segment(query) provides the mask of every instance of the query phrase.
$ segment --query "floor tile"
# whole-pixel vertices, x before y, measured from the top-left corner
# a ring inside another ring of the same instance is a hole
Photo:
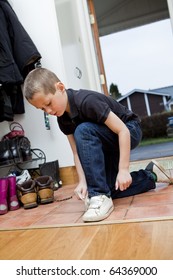
[[[81,212],[85,211],[84,202],[80,200],[76,200],[70,199],[72,200],[65,201],[60,204],[58,208],[54,208],[54,211],[52,212],[60,213]]]
[[[125,220],[131,219],[135,219],[152,218],[156,217],[155,218],[159,217],[161,218],[168,217],[172,217],[173,215],[173,204],[165,204],[161,206],[163,207],[159,206],[161,205],[157,205],[138,207],[133,207],[129,209],[128,209],[127,213],[125,217]]]
[[[82,213],[80,212],[76,213],[76,212],[72,213],[56,213],[49,215],[46,216],[37,221],[37,222],[31,224],[33,225],[40,226],[44,226],[49,225],[47,226],[60,224],[63,225],[73,224],[81,217]]]
[[[61,188],[54,192],[54,197],[55,199],[53,203],[45,204],[32,209],[27,209],[27,210],[22,207],[15,211],[10,211],[4,215],[0,215],[0,229],[7,228],[17,228],[39,226],[72,225],[72,224],[83,223],[82,218],[85,208],[84,201],[78,200],[74,194],[74,190],[76,186],[75,184],[61,187]],[[134,196],[118,199],[114,199],[113,201],[115,208],[111,215],[105,220],[109,222],[121,220],[138,219],[160,217],[160,218],[169,217],[173,216],[173,185],[161,184],[157,184],[156,189],[150,191],[145,193]]]
[[[106,219],[107,221],[116,220],[114,221],[119,220],[123,220],[125,218],[127,210],[126,208],[118,208],[120,207],[116,208],[116,206],[113,212],[112,212],[110,216]]]
[[[133,200],[132,203],[131,207],[141,206],[158,205],[173,203],[173,192],[168,192],[166,193],[153,193],[152,195],[148,196],[140,196],[136,195]]]
[[[129,196],[131,197],[128,197],[116,199],[113,200],[114,206],[117,208],[115,209],[120,208],[128,208],[131,204],[133,200],[133,196]]]

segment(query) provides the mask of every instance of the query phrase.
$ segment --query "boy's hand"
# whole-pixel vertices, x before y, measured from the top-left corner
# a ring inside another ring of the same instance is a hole
[[[122,191],[126,190],[130,185],[132,182],[132,178],[128,170],[122,169],[123,170],[119,170],[119,172],[118,172],[115,185],[115,189],[118,190],[118,189]]]
[[[87,194],[87,186],[85,184],[81,183],[79,183],[75,189],[74,192],[77,198],[83,200],[86,198]]]

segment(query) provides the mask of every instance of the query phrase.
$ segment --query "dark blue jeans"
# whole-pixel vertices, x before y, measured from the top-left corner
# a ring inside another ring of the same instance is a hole
[[[115,190],[115,183],[118,172],[119,156],[119,147],[118,136],[114,133],[105,125],[88,122],[85,122],[77,126],[74,135],[76,143],[77,149],[78,154],[86,177],[88,192],[89,197],[105,194],[109,197],[116,198],[125,197],[142,193],[150,190],[151,189],[155,188],[155,184],[154,179],[150,171],[142,170],[131,172],[132,179],[132,183],[128,189],[123,191]],[[126,124],[129,129],[131,136],[131,149],[134,149],[138,145],[141,139],[142,135],[140,126],[137,121],[130,121]]]

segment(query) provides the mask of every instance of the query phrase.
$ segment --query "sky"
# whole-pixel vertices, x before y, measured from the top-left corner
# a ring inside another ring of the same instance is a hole
[[[166,19],[158,22],[131,29],[100,37],[100,41],[108,88],[108,91],[111,83],[117,84],[119,91],[122,95],[128,93],[134,89],[149,90],[173,85],[173,33],[170,19]]]

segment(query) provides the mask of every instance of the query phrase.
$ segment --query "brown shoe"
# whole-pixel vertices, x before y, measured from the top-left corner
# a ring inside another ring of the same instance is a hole
[[[24,209],[28,209],[31,208],[36,207],[38,206],[37,201],[37,194],[35,182],[33,180],[29,180],[19,185],[17,185],[17,195],[19,200],[23,205]]]
[[[38,197],[39,200],[41,204],[44,204],[49,203],[54,201],[54,182],[51,176],[41,176],[37,178],[36,177],[35,181],[37,189]]]

